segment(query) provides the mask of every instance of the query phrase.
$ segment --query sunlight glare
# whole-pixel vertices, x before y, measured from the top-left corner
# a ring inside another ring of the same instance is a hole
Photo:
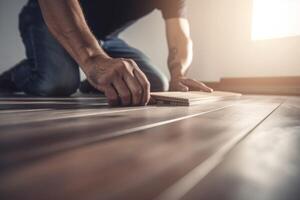
[[[258,40],[278,38],[296,36],[300,35],[300,0],[253,0],[253,7],[252,30],[252,40]]]

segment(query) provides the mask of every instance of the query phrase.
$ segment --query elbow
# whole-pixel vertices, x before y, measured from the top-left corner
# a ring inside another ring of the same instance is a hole
[[[192,48],[193,46],[193,41],[190,36],[186,36],[184,40],[185,40],[185,44],[186,43],[188,47]]]

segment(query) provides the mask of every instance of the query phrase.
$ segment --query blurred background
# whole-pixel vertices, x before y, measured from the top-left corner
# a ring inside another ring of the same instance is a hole
[[[190,76],[205,81],[216,81],[222,77],[298,76],[300,75],[300,0],[187,0],[189,11],[189,17],[191,24],[192,37],[194,42],[194,61],[189,72]],[[128,43],[143,50],[161,70],[168,74],[166,63],[167,53],[164,24],[160,13],[156,11],[149,16],[142,19],[132,26],[121,35]],[[24,58],[24,48],[21,41],[18,30],[18,14],[27,0],[0,0],[0,72],[9,68]]]

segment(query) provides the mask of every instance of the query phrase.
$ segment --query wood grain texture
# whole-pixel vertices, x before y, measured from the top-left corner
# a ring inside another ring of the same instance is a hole
[[[210,93],[199,91],[180,92],[176,91],[177,92],[155,92],[151,93],[151,96],[156,103],[156,104],[160,105],[181,106],[191,106],[201,104],[203,104],[203,102],[212,101],[217,101],[227,99],[231,99],[240,98],[242,94],[236,93],[214,91]]]
[[[196,167],[213,156],[225,145],[238,136],[243,139],[281,104],[285,97],[247,96],[237,100],[223,100],[216,102],[205,103],[194,107],[161,107],[153,106],[142,108],[117,108],[111,109],[106,106],[91,105],[93,101],[85,102],[79,102],[80,106],[55,109],[51,106],[41,108],[50,110],[41,110],[34,112],[9,113],[9,109],[2,108],[7,112],[0,115],[0,199],[146,199],[152,199],[156,198]],[[298,102],[297,98],[292,100]],[[235,145],[229,148],[234,149]]]
[[[33,158],[59,151],[84,145],[119,136],[128,134],[149,128],[171,123],[212,111],[224,108],[233,105],[236,101],[224,101],[220,102],[212,103],[188,109],[184,107],[170,110],[170,107],[158,107],[122,108],[118,108],[110,110],[99,110],[93,115],[91,113],[79,114],[75,110],[73,113],[63,114],[56,112],[52,114],[57,117],[53,119],[53,115],[49,120],[49,111],[45,113],[47,118],[42,119],[43,115],[36,120],[33,115],[25,117],[31,121],[18,120],[18,117],[13,117],[8,120],[13,120],[20,121],[20,124],[12,124],[8,123],[1,126],[0,144],[2,160],[4,158],[6,164],[11,164]]]
[[[214,170],[185,196],[184,200],[199,199],[250,200],[254,199],[263,200],[279,200],[283,199],[288,200],[298,200],[300,195],[299,187],[300,185],[300,159],[299,155],[300,149],[300,102],[299,98],[290,98],[258,127],[253,131],[249,137],[235,148],[226,158],[223,163]]]

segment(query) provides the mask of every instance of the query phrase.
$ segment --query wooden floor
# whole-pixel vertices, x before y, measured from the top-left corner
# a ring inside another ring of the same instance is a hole
[[[244,96],[238,100],[222,100],[215,102],[207,102],[193,107],[169,107],[157,106],[122,108],[108,108],[104,97],[44,98],[16,97],[0,97],[0,200],[66,199],[101,200],[101,199],[140,200],[155,199],[159,200],[196,199],[212,200],[216,199],[229,200],[298,200],[300,195],[300,97],[262,96]]]

